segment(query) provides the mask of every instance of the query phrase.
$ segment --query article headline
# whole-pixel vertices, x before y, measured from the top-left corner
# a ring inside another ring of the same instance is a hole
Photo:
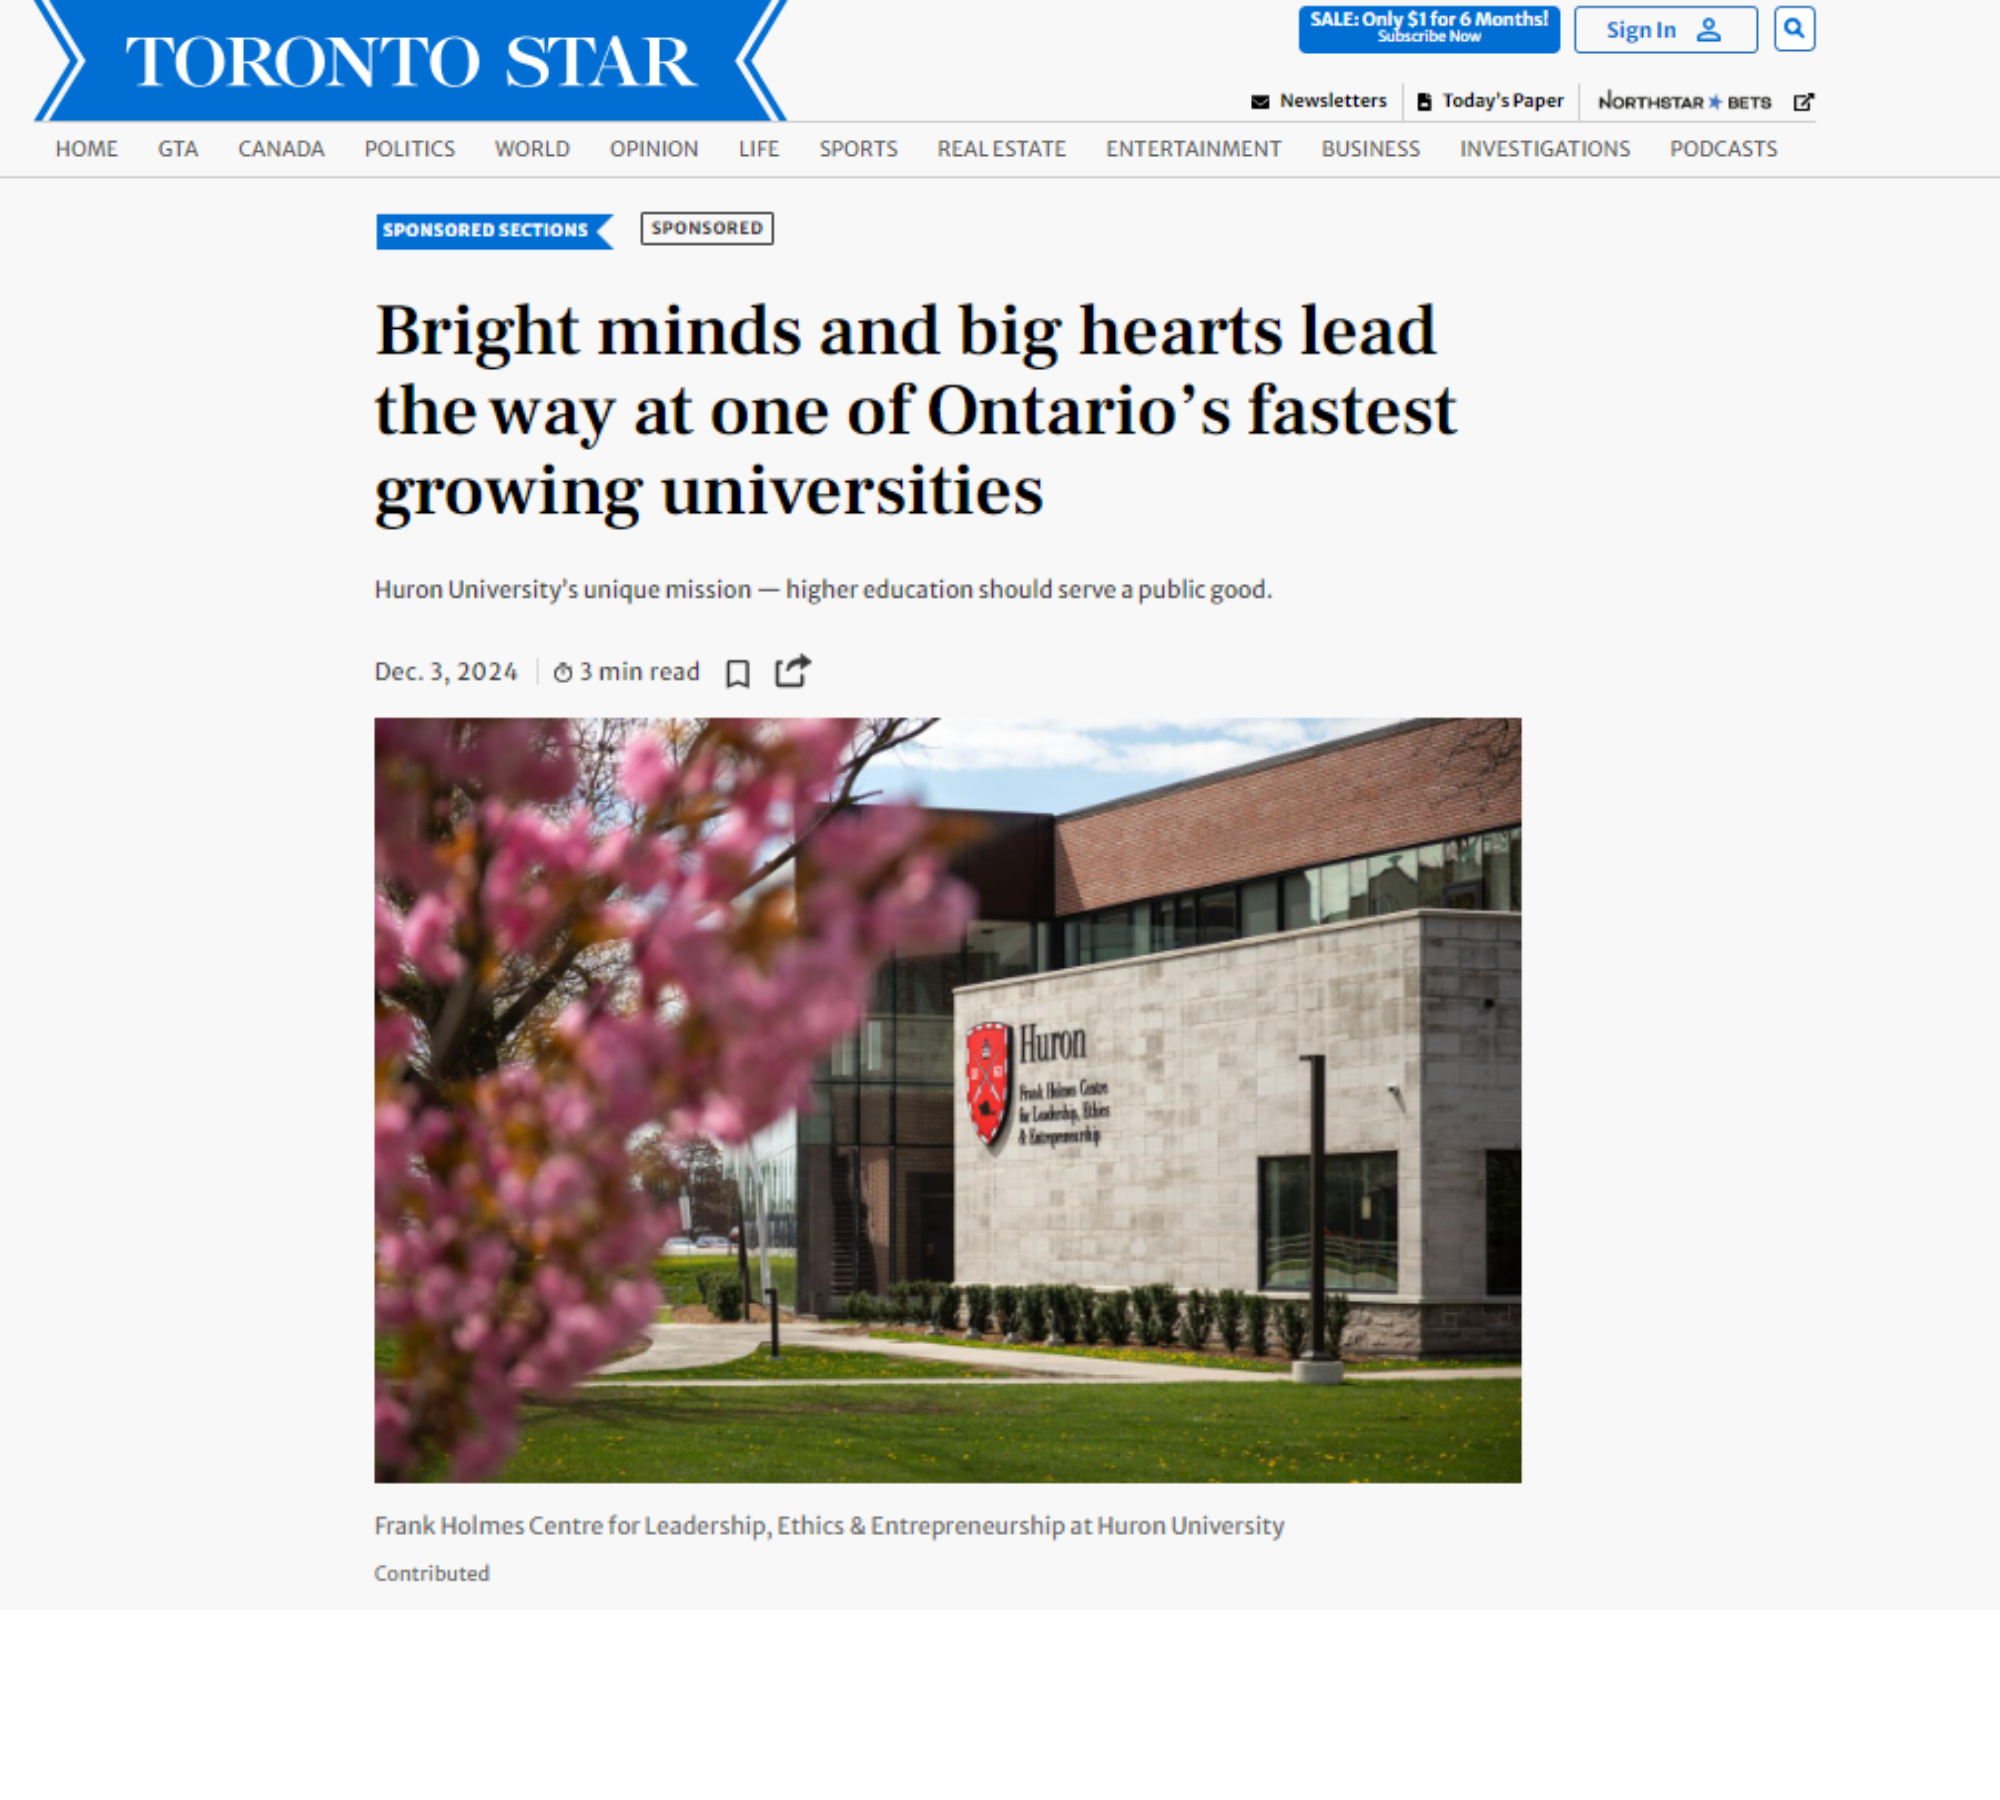
[[[534,442],[545,456],[596,455],[608,441],[756,440],[764,458],[729,473],[600,474],[548,459],[530,474],[466,474],[406,463],[375,483],[375,524],[388,531],[443,517],[582,517],[625,531],[647,516],[962,517],[1039,515],[1050,502],[1041,474],[997,473],[945,458],[840,473],[778,465],[778,448],[832,436],[860,440],[1164,439],[1182,431],[1206,439],[1448,438],[1459,434],[1458,399],[1447,385],[1382,395],[1336,380],[1302,392],[1271,378],[1225,393],[1190,378],[1147,391],[1124,379],[1078,394],[1029,385],[899,379],[846,401],[679,381],[650,395],[436,392],[421,378],[389,380],[372,399],[376,433],[394,440],[502,438]],[[455,358],[491,374],[545,358],[698,359],[702,369],[810,356],[825,366],[860,359],[989,358],[1041,377],[1071,357],[1204,364],[1206,359],[1436,357],[1436,309],[1428,301],[1401,316],[1352,317],[1307,300],[1287,319],[1248,313],[1166,318],[1119,316],[1086,302],[1069,315],[1029,315],[1014,305],[927,302],[901,316],[819,318],[811,327],[761,301],[731,317],[693,316],[671,303],[661,315],[582,318],[572,306],[549,312],[524,301],[487,315],[462,302],[437,312],[399,301],[377,305],[375,355],[393,360]]]

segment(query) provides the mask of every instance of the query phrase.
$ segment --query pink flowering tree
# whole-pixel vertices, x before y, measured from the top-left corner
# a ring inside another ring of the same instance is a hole
[[[871,973],[893,948],[939,946],[964,928],[969,896],[943,873],[942,840],[914,807],[853,807],[856,721],[718,721],[632,733],[620,746],[615,793],[588,794],[574,728],[561,721],[385,721],[377,723],[375,974],[377,1330],[395,1349],[375,1389],[378,1476],[482,1479],[505,1465],[523,1392],[558,1397],[643,1331],[659,1302],[650,1267],[665,1230],[662,1209],[633,1174],[632,1143],[647,1128],[735,1143],[805,1102],[813,1061],[862,1018]],[[524,983],[533,1000],[499,1037],[495,1020],[516,1006]]]

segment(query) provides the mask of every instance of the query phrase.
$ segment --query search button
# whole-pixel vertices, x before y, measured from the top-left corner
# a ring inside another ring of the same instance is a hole
[[[1778,6],[1774,12],[1774,42],[1779,51],[1810,51],[1816,48],[1816,10],[1814,6]]]

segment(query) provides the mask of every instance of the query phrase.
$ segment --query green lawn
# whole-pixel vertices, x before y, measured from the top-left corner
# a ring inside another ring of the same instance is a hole
[[[737,1380],[922,1379],[1006,1379],[1015,1372],[1007,1369],[970,1367],[867,1352],[788,1349],[774,1362],[763,1349],[734,1361],[679,1370],[634,1370],[603,1376],[604,1380],[665,1385],[683,1381]]]
[[[705,1270],[737,1268],[737,1257],[733,1254],[666,1255],[655,1259],[654,1272],[667,1305],[701,1305],[698,1277]],[[781,1308],[796,1308],[796,1256],[773,1254],[771,1266],[772,1280],[778,1289]],[[753,1285],[761,1279],[757,1257],[750,1257],[750,1278]],[[762,1304],[762,1292],[747,1297],[758,1304]]]
[[[1515,1380],[1300,1387],[1287,1383],[1104,1387],[942,1383],[923,1389],[594,1390],[562,1403],[529,1402],[522,1410],[522,1445],[502,1479],[513,1481],[804,1482],[1518,1482],[1521,1477],[1521,1389]]]

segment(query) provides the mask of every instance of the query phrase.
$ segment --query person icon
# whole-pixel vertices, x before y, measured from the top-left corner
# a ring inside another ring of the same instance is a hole
[[[1715,21],[1713,17],[1705,17],[1702,22],[1702,28],[1697,37],[1698,43],[1721,43],[1721,34],[1715,29]]]

